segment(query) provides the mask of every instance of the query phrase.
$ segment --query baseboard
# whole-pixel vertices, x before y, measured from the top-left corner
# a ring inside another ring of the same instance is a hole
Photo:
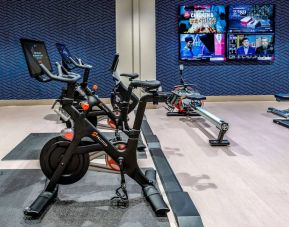
[[[243,101],[275,101],[275,99],[273,95],[255,95],[253,96],[207,96],[207,98],[206,102],[224,102]],[[41,105],[52,105],[54,101],[53,99],[43,99],[39,100],[0,100],[0,106],[22,106]],[[108,98],[103,98],[102,101],[106,104],[110,104],[110,99]],[[157,107],[151,103],[148,103],[147,108],[152,109]]]
[[[24,106],[41,105],[52,105],[54,101],[55,100],[49,99],[42,99],[40,100],[0,100],[0,106]]]
[[[240,96],[207,96],[206,102],[226,102],[243,101],[276,101],[275,97],[272,95],[244,95]]]

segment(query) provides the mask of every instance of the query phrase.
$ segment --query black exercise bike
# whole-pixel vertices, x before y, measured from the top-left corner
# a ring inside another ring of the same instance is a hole
[[[131,113],[135,108],[139,100],[135,93],[129,94],[128,89],[121,81],[120,76],[128,77],[130,81],[137,78],[138,74],[117,74],[117,68],[119,60],[119,54],[115,54],[110,70],[115,84],[112,92],[111,93],[111,98],[112,110],[95,94],[96,88],[92,90],[88,87],[88,83],[90,72],[92,66],[84,63],[81,59],[73,56],[64,44],[56,43],[57,49],[62,59],[61,63],[67,72],[71,72],[76,68],[84,69],[83,80],[81,83],[76,85],[74,100],[76,105],[85,100],[87,100],[90,107],[87,111],[88,111],[87,117],[90,122],[96,126],[107,129],[115,129],[115,141],[123,141],[119,131],[121,131],[127,134],[129,129],[128,121],[128,117],[126,118],[121,117],[121,106],[129,95],[128,109],[128,113]],[[63,121],[66,122],[68,128],[73,127],[73,122],[69,116],[61,106],[56,109],[55,110]],[[66,97],[67,93],[66,89],[63,89],[61,96],[56,100],[52,108],[54,108],[56,103],[60,103],[60,100]],[[140,139],[138,146],[138,150],[144,150],[146,147]],[[105,116],[107,119],[107,125],[99,123],[99,119]]]
[[[82,178],[88,170],[89,164],[89,153],[100,151],[105,153],[109,156],[111,163],[118,167],[121,177],[121,185],[116,191],[116,196],[112,199],[117,205],[124,206],[128,206],[128,198],[125,181],[124,174],[126,174],[136,181],[143,188],[143,193],[157,215],[165,215],[169,210],[161,195],[154,184],[154,179],[149,179],[141,171],[137,163],[136,151],[141,125],[147,102],[157,103],[166,99],[166,96],[160,95],[157,91],[160,86],[160,81],[132,81],[128,88],[129,94],[131,95],[133,89],[141,87],[148,93],[140,99],[133,128],[129,130],[129,138],[127,143],[119,142],[111,143],[87,118],[88,111],[83,108],[81,112],[75,107],[74,100],[75,88],[77,81],[82,77],[78,74],[70,72],[64,73],[60,64],[56,63],[58,74],[53,74],[50,62],[44,42],[25,39],[21,39],[21,43],[30,73],[33,77],[38,76],[44,77],[47,82],[51,80],[62,82],[67,84],[67,96],[60,101],[63,108],[73,120],[74,124],[74,134],[67,139],[60,137],[56,137],[47,142],[41,151],[40,160],[41,169],[45,175],[50,181],[45,188],[31,205],[23,211],[26,216],[36,217],[40,216],[50,203],[57,197],[58,187],[59,184],[71,184],[76,182]],[[128,107],[125,103],[129,103],[129,95],[121,106],[122,118],[127,117]]]

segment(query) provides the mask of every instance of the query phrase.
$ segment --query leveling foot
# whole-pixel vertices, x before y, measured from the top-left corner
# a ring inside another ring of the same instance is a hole
[[[52,192],[46,191],[45,190],[42,192],[40,194],[31,205],[24,210],[24,215],[28,217],[35,218],[39,218],[48,206],[50,204],[54,202],[57,196],[58,192],[58,186],[56,186]]]
[[[145,176],[150,180],[148,181],[152,182],[144,187],[143,188],[143,192],[146,199],[150,204],[155,212],[157,216],[166,216],[166,213],[170,211],[168,207],[164,201],[160,193],[156,187],[155,185],[156,183],[156,171],[154,170],[148,170],[145,172]]]
[[[222,141],[218,140],[209,140],[210,145],[213,146],[226,146],[230,145],[230,142],[227,140],[220,140]]]
[[[167,116],[199,116],[201,115],[195,112],[184,113],[176,112],[167,112]]]

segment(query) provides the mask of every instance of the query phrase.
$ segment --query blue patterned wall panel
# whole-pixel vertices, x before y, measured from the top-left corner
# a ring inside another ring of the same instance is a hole
[[[60,93],[60,88],[65,85],[56,82],[44,83],[44,84],[30,78],[19,41],[21,37],[31,38],[43,40],[46,42],[49,54],[52,62],[59,61],[59,56],[54,45],[57,42],[64,42],[74,55],[79,56],[86,62],[93,65],[94,67],[91,73],[91,82],[98,84],[100,88],[99,95],[103,97],[109,96],[112,85],[112,79],[109,70],[116,48],[115,35],[115,0],[109,0],[96,1],[86,0],[33,0],[29,1],[7,0],[2,0],[0,6],[0,19],[1,23],[0,30],[0,99],[33,99],[56,98]]]
[[[235,3],[247,4],[266,3],[276,4],[275,50],[276,56],[275,62],[271,65],[241,64],[224,63],[220,65],[210,63],[200,64],[186,64],[184,74],[187,82],[193,83],[197,84],[201,92],[205,95],[263,95],[272,94],[280,92],[289,92],[289,6],[289,0],[283,0],[262,1],[258,0],[214,0],[216,1],[209,0],[196,2],[192,1],[164,0],[156,0],[156,32],[157,48],[156,52],[157,56],[157,79],[161,81],[164,90],[171,90],[175,84],[179,82],[178,59],[178,30],[177,26],[178,20],[178,4],[223,4],[227,5]]]

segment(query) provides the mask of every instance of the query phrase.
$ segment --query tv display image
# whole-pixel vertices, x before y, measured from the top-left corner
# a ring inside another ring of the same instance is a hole
[[[226,32],[226,11],[225,6],[219,5],[214,6],[206,5],[183,5],[179,7],[179,33],[222,33]]]
[[[197,60],[210,61],[225,61],[225,34],[180,34],[180,39],[179,60],[186,60],[193,61]]]
[[[229,13],[228,30],[233,33],[236,32],[246,33],[257,32],[274,32],[274,5],[266,4],[261,5],[229,5]]]
[[[270,61],[274,60],[274,34],[228,34],[228,45],[227,49],[228,53],[228,60],[251,60]]]

